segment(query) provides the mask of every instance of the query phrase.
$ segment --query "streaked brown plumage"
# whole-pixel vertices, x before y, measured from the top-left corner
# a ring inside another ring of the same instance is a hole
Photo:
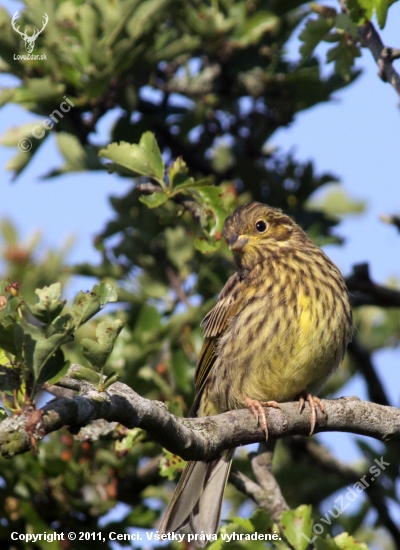
[[[319,400],[313,397],[341,362],[352,333],[352,318],[346,286],[339,271],[326,255],[313,243],[297,224],[279,210],[257,202],[253,202],[239,208],[225,220],[223,234],[234,253],[236,270],[222,290],[215,305],[203,320],[205,339],[196,368],[195,381],[197,393],[191,412],[191,416],[207,416],[247,406],[265,423],[265,416],[259,404],[291,401],[303,395],[315,410],[314,399],[319,405]],[[172,532],[189,523],[192,532],[212,534],[218,531],[224,490],[232,461],[233,450],[227,450],[216,460],[208,462],[188,462],[160,526],[160,533]]]

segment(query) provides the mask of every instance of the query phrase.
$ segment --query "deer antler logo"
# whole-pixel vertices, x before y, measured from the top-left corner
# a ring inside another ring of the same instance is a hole
[[[17,27],[14,25],[19,17],[19,13],[18,11],[13,15],[12,22],[12,26],[15,31],[20,34],[23,40],[24,40],[25,46],[27,53],[32,53],[35,45],[35,42],[40,33],[43,31],[47,24],[49,19],[48,15],[45,12],[44,16],[44,20],[42,28],[40,30],[38,29],[30,36],[27,35],[26,31],[22,32],[19,30],[19,26]]]

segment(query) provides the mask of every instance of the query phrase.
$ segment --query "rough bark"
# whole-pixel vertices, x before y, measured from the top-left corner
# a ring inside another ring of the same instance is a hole
[[[235,410],[214,417],[196,418],[180,418],[170,414],[163,403],[143,398],[126,385],[118,382],[114,384],[105,392],[99,393],[89,383],[75,380],[72,376],[80,365],[72,365],[68,374],[58,385],[79,391],[80,395],[73,397],[57,397],[37,411],[32,407],[3,421],[0,425],[0,451],[2,456],[9,458],[36,448],[37,442],[47,434],[68,425],[74,433],[95,420],[101,419],[111,422],[118,422],[129,428],[139,427],[147,432],[148,437],[159,443],[168,450],[179,455],[186,460],[210,459],[225,449],[262,441],[266,437],[249,410]],[[326,419],[319,413],[315,432],[341,431],[370,436],[381,441],[400,440],[400,409],[362,401],[355,397],[345,397],[333,400],[323,400],[327,413]],[[267,409],[267,415],[270,439],[277,439],[292,435],[308,435],[310,428],[309,406],[299,415],[299,404],[293,403],[282,403],[282,410]]]

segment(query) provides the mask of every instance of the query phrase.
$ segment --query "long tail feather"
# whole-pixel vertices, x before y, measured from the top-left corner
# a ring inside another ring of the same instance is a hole
[[[201,533],[214,534],[218,533],[224,492],[230,470],[234,450],[226,450],[217,459],[206,462],[188,462],[182,474],[176,490],[162,520],[159,530],[160,534],[174,532],[189,523],[192,533]]]

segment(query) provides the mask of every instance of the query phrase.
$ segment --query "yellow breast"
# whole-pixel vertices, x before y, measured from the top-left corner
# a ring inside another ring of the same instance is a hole
[[[333,306],[328,292],[317,301],[314,293],[304,293],[298,288],[294,294],[290,288],[282,295],[269,295],[263,299],[251,301],[232,322],[225,334],[221,337],[218,348],[218,356],[212,375],[211,385],[213,388],[214,398],[219,404],[221,410],[241,408],[246,397],[262,401],[271,400],[282,402],[293,400],[303,391],[317,392],[341,361],[344,353],[345,328],[347,324],[343,307]]]

